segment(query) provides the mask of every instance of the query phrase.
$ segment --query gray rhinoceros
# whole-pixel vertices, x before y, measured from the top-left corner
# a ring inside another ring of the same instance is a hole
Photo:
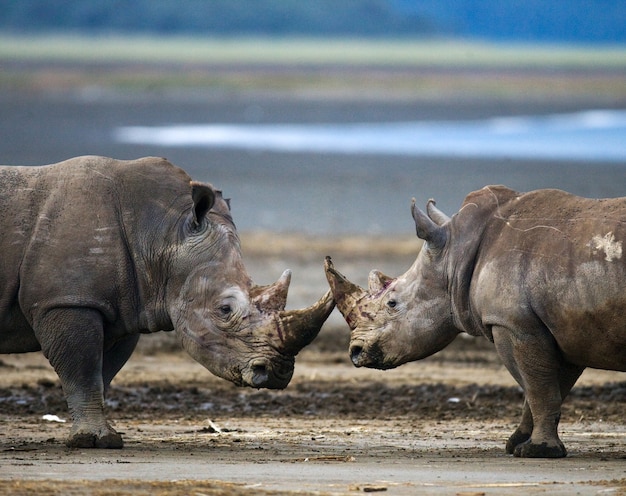
[[[0,353],[18,353],[42,350],[60,378],[73,423],[67,446],[75,447],[120,448],[123,444],[121,436],[107,423],[103,410],[103,397],[110,383],[133,352],[141,333],[175,330],[184,350],[211,372],[240,386],[285,388],[293,375],[295,355],[315,337],[334,305],[330,291],[313,306],[305,310],[284,311],[291,274],[287,270],[273,286],[254,286],[243,264],[238,237],[226,199],[210,185],[192,181],[183,170],[158,157],[123,162],[107,158],[85,156],[42,167],[0,166]]]
[[[461,332],[476,336],[482,335],[494,343],[499,356],[526,394],[521,422],[506,444],[507,452],[522,457],[563,457],[567,453],[557,433],[562,402],[586,367],[626,371],[626,260],[623,255],[623,242],[626,238],[626,198],[593,200],[579,197],[557,190],[539,190],[521,194],[501,186],[488,186],[467,196],[459,212],[450,219],[437,209],[432,200],[427,203],[427,214],[418,209],[413,200],[412,211],[418,236],[425,242],[415,262],[405,274],[393,279],[375,271],[370,272],[368,291],[351,283],[334,269],[330,259],[326,259],[326,274],[338,306],[351,329],[350,356],[354,365],[385,369],[429,356],[445,347]]]

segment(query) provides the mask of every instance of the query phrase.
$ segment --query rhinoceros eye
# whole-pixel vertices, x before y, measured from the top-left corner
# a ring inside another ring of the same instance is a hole
[[[396,300],[392,299],[390,299],[389,301],[388,299],[387,306],[390,308],[395,308],[397,304]]]
[[[219,310],[222,316],[225,317],[229,316],[232,312],[232,309],[230,305],[226,304],[221,306],[220,306]]]

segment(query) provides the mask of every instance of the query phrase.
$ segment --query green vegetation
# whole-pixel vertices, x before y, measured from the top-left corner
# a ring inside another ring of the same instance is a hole
[[[27,37],[0,35],[0,60],[64,62],[116,62],[161,64],[166,63],[267,65],[271,64],[290,65],[331,64],[352,66],[367,65],[417,67],[422,66],[461,67],[564,68],[587,68],[626,69],[626,46],[605,47],[589,46],[498,44],[452,41],[325,39],[227,38],[134,37],[130,36],[98,37],[60,36]]]
[[[48,91],[109,90],[131,92],[173,91],[278,93],[312,97],[353,98],[448,98],[452,97],[511,98],[527,97],[548,98],[599,96],[614,99],[626,99],[626,48],[574,47],[551,45],[532,46],[443,41],[328,39],[227,38],[133,37],[127,36],[99,37],[58,36],[30,37],[0,36],[0,89],[8,91]]]

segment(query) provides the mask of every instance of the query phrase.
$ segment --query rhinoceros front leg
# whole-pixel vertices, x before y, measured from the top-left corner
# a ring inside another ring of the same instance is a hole
[[[121,436],[108,424],[104,415],[103,350],[103,328],[102,317],[98,311],[86,308],[61,308],[46,312],[34,325],[36,333],[43,351],[59,377],[64,391],[73,423],[69,437],[66,443],[68,447],[87,448],[121,448],[123,444]]]
[[[506,453],[513,454],[517,446],[526,442],[530,439],[533,429],[533,424],[532,413],[525,397],[522,412],[522,417],[520,423],[517,428],[509,438],[506,444]]]
[[[506,445],[516,443],[512,454],[519,457],[557,458],[566,456],[566,450],[559,438],[558,431],[562,399],[559,371],[561,363],[555,343],[551,335],[545,329],[529,330],[513,330],[500,327],[493,327],[493,335],[496,348],[506,367],[523,389],[525,394],[525,404],[521,425]],[[523,438],[528,436],[530,430],[530,435],[525,442]]]
[[[104,393],[106,394],[112,380],[131,356],[139,340],[140,336],[139,334],[134,334],[122,339],[115,343],[115,345],[106,351],[103,356],[103,379]]]
[[[525,398],[524,402],[521,422],[514,433],[509,438],[506,445],[506,452],[513,455],[517,446],[526,442],[529,440],[533,431],[533,419],[529,404]],[[584,370],[584,368],[570,364],[563,364],[560,371],[560,390],[562,401],[565,399]]]

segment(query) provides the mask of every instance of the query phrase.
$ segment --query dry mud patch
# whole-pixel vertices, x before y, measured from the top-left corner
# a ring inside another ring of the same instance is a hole
[[[351,367],[347,355],[348,329],[337,317],[324,328],[317,339],[297,357],[295,375],[287,390],[273,391],[238,388],[212,375],[179,350],[172,334],[143,337],[138,350],[116,378],[107,400],[108,416],[126,440],[123,450],[70,450],[63,446],[70,424],[42,419],[47,413],[65,421],[69,417],[58,379],[40,353],[0,356],[0,492],[4,494],[192,494],[353,494],[363,492],[383,492],[387,494],[626,494],[626,426],[622,425],[626,396],[626,381],[622,373],[587,370],[564,405],[560,434],[570,453],[563,460],[520,460],[504,454],[504,442],[515,427],[521,411],[522,394],[486,340],[461,338],[436,356],[386,372]],[[318,246],[309,239],[306,250],[300,245],[267,248],[267,252],[248,250],[248,265],[257,283],[271,282],[278,268],[294,268],[290,307],[312,303],[325,289],[321,264],[327,251],[343,259],[342,270],[365,277],[373,265],[395,276],[406,269],[415,256],[409,244],[397,243],[400,252],[380,266],[375,247],[367,248],[373,256],[348,257],[363,240],[354,240],[355,246]],[[392,247],[383,246],[380,258]]]
[[[63,445],[69,424],[42,420],[45,413],[68,419],[58,380],[39,354],[3,357],[0,384],[1,409],[0,489],[7,494],[150,494],[349,493],[378,490],[393,494],[489,494],[512,493],[589,494],[610,490],[612,494],[626,494],[625,428],[622,424],[626,395],[626,384],[619,375],[589,370],[564,407],[561,433],[571,455],[563,460],[518,460],[504,454],[504,441],[514,428],[522,402],[521,394],[490,349],[479,343],[460,341],[438,357],[385,372],[354,369],[339,352],[313,348],[299,355],[294,379],[285,391],[240,389],[212,376],[181,352],[137,353],[120,373],[107,400],[109,416],[126,440],[124,450],[68,450]]]

